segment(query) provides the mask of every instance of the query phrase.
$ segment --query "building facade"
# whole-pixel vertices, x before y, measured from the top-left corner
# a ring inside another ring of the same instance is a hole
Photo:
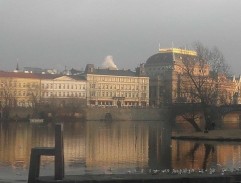
[[[198,60],[196,52],[191,50],[186,50],[174,48],[170,48],[168,49],[159,49],[159,53],[149,57],[145,64],[145,70],[147,74],[150,78],[150,105],[154,106],[158,106],[170,104],[175,103],[182,103],[201,102],[199,101],[195,101],[193,93],[194,89],[194,82],[190,79],[194,79],[198,83],[202,83],[205,84],[200,88],[204,88],[212,90],[214,88],[219,88],[219,92],[217,92],[218,98],[217,104],[222,102],[225,97],[228,103],[232,103],[236,88],[236,84],[225,76],[223,75],[219,75],[216,80],[212,80],[210,76],[211,73],[209,65],[205,64],[202,66],[196,61]],[[188,76],[188,72],[192,74],[192,78]]]
[[[9,106],[13,107],[15,106],[30,107],[34,105],[35,105],[35,103],[39,101],[40,93],[40,80],[38,76],[34,74],[28,73],[29,74],[24,73],[6,72],[1,71],[0,74],[0,106]]]
[[[78,102],[84,104],[86,103],[86,81],[84,77],[78,76],[69,76],[46,74],[38,74],[18,72],[0,72],[0,106],[21,107],[32,107],[39,103],[49,103],[56,102],[59,106],[59,104],[63,105],[67,103],[76,103]]]
[[[41,75],[41,98],[42,102],[47,103],[51,103],[56,102],[56,104],[64,106],[65,104],[70,103],[76,102],[85,103],[86,97],[86,79],[80,76],[73,76],[53,75]]]
[[[145,76],[144,69],[143,65],[134,72],[129,70],[122,70],[100,69],[96,69],[91,63],[86,66],[85,74],[87,82],[87,93],[86,98],[88,106],[107,106],[128,107],[149,106],[149,77]]]

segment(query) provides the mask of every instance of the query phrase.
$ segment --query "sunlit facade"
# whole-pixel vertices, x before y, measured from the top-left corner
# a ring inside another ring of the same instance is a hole
[[[14,107],[15,106],[19,106],[28,107],[34,105],[35,102],[39,100],[40,92],[39,87],[40,89],[40,80],[38,76],[30,73],[24,73],[6,72],[2,72],[1,70],[0,75],[0,106],[10,106]]]
[[[195,80],[201,79],[201,77],[205,78],[201,82],[205,81],[203,88],[218,88],[220,92],[219,92],[218,96],[217,103],[222,103],[224,98],[226,103],[232,103],[234,95],[236,91],[236,83],[231,80],[223,75],[219,75],[216,82],[207,77],[210,75],[210,67],[207,65],[203,65],[201,69],[200,64],[194,64],[197,59],[197,55],[196,51],[173,48],[168,49],[159,49],[159,53],[152,56],[146,61],[145,66],[145,70],[147,74],[150,78],[150,105],[155,106],[160,106],[164,104],[179,103],[189,103],[193,102],[193,99],[191,93],[188,89],[195,88],[189,76],[187,76],[183,62],[183,60],[188,60],[191,64],[191,71]]]
[[[128,70],[122,70],[98,69],[94,68],[94,65],[88,64],[85,71],[87,83],[87,93],[86,97],[88,106],[116,106],[121,107],[126,106],[124,107],[133,106],[149,106],[149,77],[146,77],[142,71],[143,68],[139,68],[139,71],[135,72]]]
[[[0,72],[0,106],[5,106],[7,105],[13,107],[31,107],[36,104],[40,102],[52,102],[52,99],[63,99],[64,104],[68,100],[72,99],[76,102],[86,103],[86,81],[84,77],[78,76],[68,76],[58,75],[42,74],[38,74],[18,72]]]
[[[84,101],[85,103],[86,97],[86,82],[85,78],[78,76],[71,76],[51,75],[42,75],[41,82],[41,96],[42,102],[53,102],[53,100],[58,100],[58,104],[59,102],[63,104],[72,100],[75,102],[81,102],[80,100]]]

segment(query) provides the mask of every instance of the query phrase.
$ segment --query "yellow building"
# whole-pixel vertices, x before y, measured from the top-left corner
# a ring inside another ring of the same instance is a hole
[[[149,77],[145,76],[143,64],[135,72],[128,70],[122,70],[100,69],[95,69],[93,64],[87,64],[85,72],[87,83],[87,89],[86,94],[87,106],[116,106],[120,107],[137,106],[149,106]]]
[[[0,106],[20,106],[27,107],[32,106],[38,102],[40,95],[40,79],[37,75],[29,73],[8,72],[5,72],[1,71],[0,74]]]

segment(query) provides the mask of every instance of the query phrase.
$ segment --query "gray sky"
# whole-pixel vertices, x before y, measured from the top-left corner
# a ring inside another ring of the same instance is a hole
[[[175,47],[189,45],[195,41],[199,41],[208,47],[217,46],[224,54],[228,64],[231,65],[231,70],[236,74],[241,74],[241,0],[0,0],[0,70],[14,70],[18,61],[20,68],[25,66],[47,68],[56,68],[62,71],[65,66],[78,69],[85,68],[86,63],[92,63],[97,66],[101,66],[107,55],[112,55],[115,63],[119,69],[125,68],[129,68],[133,69],[141,63],[143,63],[152,55],[158,52],[158,43],[163,48],[171,47],[173,42]]]

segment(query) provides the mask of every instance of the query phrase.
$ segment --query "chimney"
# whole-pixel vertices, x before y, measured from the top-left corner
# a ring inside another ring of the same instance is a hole
[[[95,69],[94,68],[94,64],[87,64],[85,69],[85,73],[89,74],[87,73],[93,73]]]

